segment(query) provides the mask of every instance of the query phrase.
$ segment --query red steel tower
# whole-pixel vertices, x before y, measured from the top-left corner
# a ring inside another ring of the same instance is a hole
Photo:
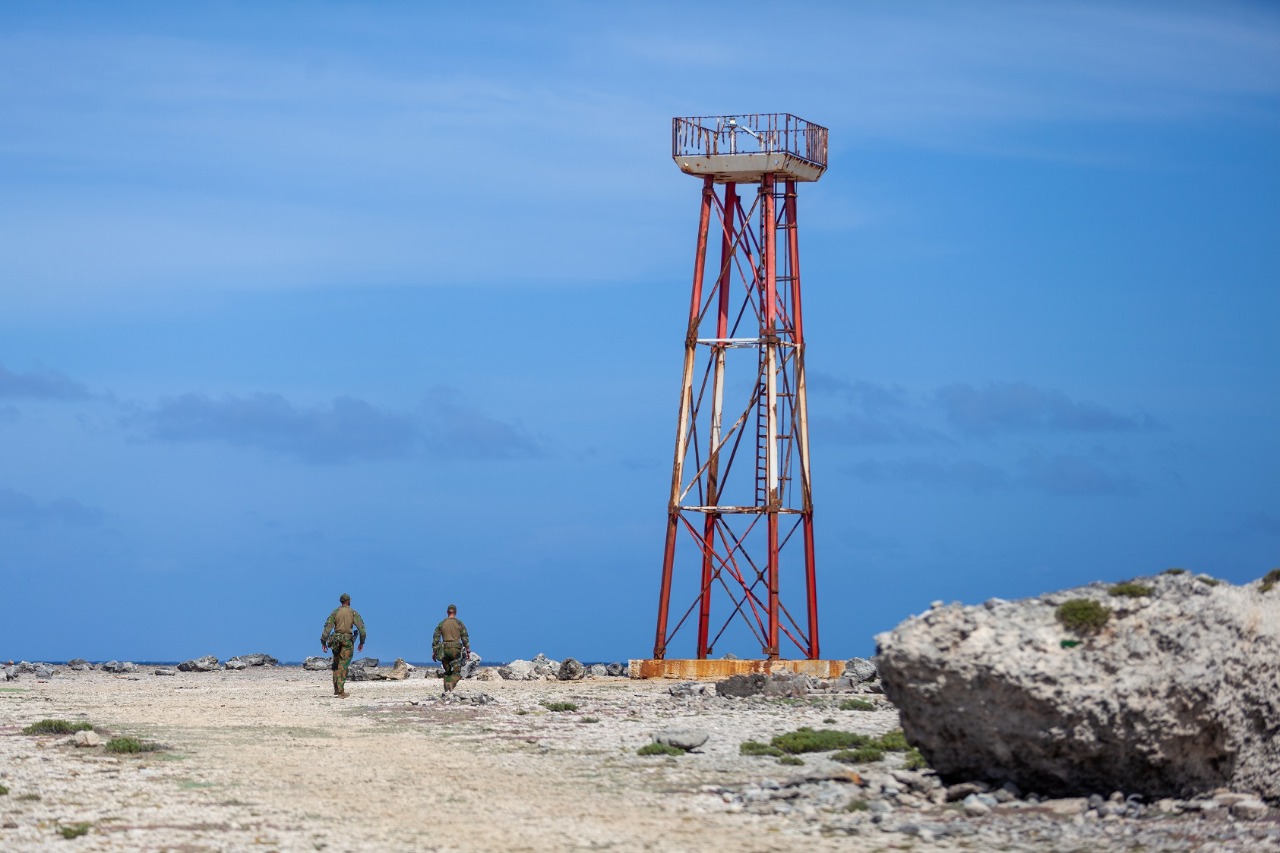
[[[768,661],[794,656],[817,660],[819,649],[797,214],[797,184],[819,180],[827,165],[827,129],[787,114],[673,118],[672,155],[682,171],[702,178],[701,203],[668,514],[654,658],[666,659],[673,640],[687,624],[696,625],[696,658],[706,659],[722,636],[727,642],[747,629]],[[790,592],[803,585],[804,599],[783,599],[783,577]],[[711,237],[720,236],[718,258],[708,256]]]

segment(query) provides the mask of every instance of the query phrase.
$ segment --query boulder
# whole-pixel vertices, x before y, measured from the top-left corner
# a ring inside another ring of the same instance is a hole
[[[746,673],[732,676],[716,684],[716,695],[731,698],[743,698],[751,696],[757,696],[802,698],[808,694],[810,686],[808,676],[786,673],[768,675],[757,673]]]
[[[32,674],[38,679],[47,679],[53,676],[55,670],[47,664],[40,663],[34,665],[32,669]]]
[[[532,680],[539,677],[535,672],[534,665],[531,661],[517,659],[499,667],[498,672],[502,679],[519,681]]]
[[[580,680],[584,678],[586,673],[585,667],[575,659],[570,657],[563,660],[557,672],[557,679],[561,681]]]
[[[460,671],[461,677],[465,679],[474,677],[480,669],[481,656],[473,650],[469,652],[468,658],[463,664]]]
[[[11,665],[4,667],[4,681],[10,681],[16,680],[19,678],[19,674],[15,666]]]
[[[129,673],[136,672],[137,668],[135,664],[131,662],[121,662],[112,660],[102,664],[102,670],[115,674]]]
[[[379,665],[379,659],[370,657],[365,657],[351,661],[350,666],[352,668],[377,668]]]
[[[366,671],[371,679],[378,680],[404,680],[408,679],[411,673],[416,668],[399,658],[397,658],[392,668],[388,671],[380,671],[366,670],[362,667],[362,671]]]
[[[1274,737],[1274,721],[1280,718],[1280,591],[1259,583],[1237,586],[1187,574],[1165,574],[1120,587],[1100,583],[1020,601],[991,600],[979,606],[941,605],[877,637],[879,671],[886,695],[899,707],[904,734],[945,781],[988,780],[1056,797],[1122,791],[1153,798],[1188,797],[1222,788],[1280,801],[1280,738]],[[1103,606],[1106,619],[1099,627],[1067,627],[1058,617],[1058,607],[1079,599]]]
[[[315,671],[330,669],[332,664],[330,657],[313,656],[309,656],[303,661],[302,666],[304,670]]]
[[[852,658],[847,661],[843,675],[850,683],[855,685],[876,680],[878,676],[877,665],[872,661],[861,658]]]
[[[95,747],[101,745],[102,741],[102,737],[92,730],[85,730],[77,732],[71,736],[70,742],[77,747]]]
[[[185,672],[210,672],[218,669],[220,665],[218,658],[212,655],[208,655],[200,658],[186,661],[178,665],[178,670]]]
[[[592,664],[586,667],[586,675],[594,678],[603,677],[607,677],[609,673],[605,665],[596,663],[598,664]]]
[[[607,675],[614,677],[625,677],[627,674],[628,667],[620,662],[615,662],[605,665]]]
[[[653,742],[689,751],[702,746],[709,738],[709,733],[703,730],[687,729],[670,729],[652,733]]]
[[[236,658],[232,658],[227,661],[225,665],[225,669],[231,671],[239,671],[247,668],[248,664],[243,660]]]
[[[558,674],[560,666],[560,662],[547,658],[545,654],[539,653],[532,661],[535,677],[545,680],[558,680]]]
[[[91,670],[95,667],[86,660],[79,658],[68,660],[67,667],[73,671],[86,671]]]
[[[158,668],[154,671],[154,675],[167,677],[176,676],[176,672],[174,669],[166,668]]]
[[[278,664],[278,660],[272,656],[262,653],[252,653],[254,654],[244,655],[234,657],[228,661],[228,669],[232,661],[242,662],[247,666],[274,666]],[[234,667],[239,669],[244,667]]]

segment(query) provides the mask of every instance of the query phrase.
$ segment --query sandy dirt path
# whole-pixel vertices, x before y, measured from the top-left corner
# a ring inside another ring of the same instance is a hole
[[[715,789],[796,773],[841,772],[841,767],[787,769],[738,755],[738,744],[829,719],[830,706],[776,703],[735,706],[709,713],[704,703],[684,703],[667,693],[671,683],[604,679],[575,682],[465,682],[458,691],[461,702],[441,702],[436,679],[351,683],[349,700],[333,699],[327,673],[282,667],[233,672],[114,675],[100,672],[61,673],[42,683],[29,675],[0,692],[0,780],[10,791],[0,799],[0,849],[35,850],[62,841],[61,830],[89,825],[72,850],[176,850],[703,851],[724,849],[770,851],[865,849],[853,839],[825,837],[810,823],[731,811]],[[48,718],[88,721],[108,735],[128,735],[165,746],[162,751],[130,756],[109,755],[100,747],[73,747],[67,737],[21,735],[21,727]],[[703,750],[677,758],[637,756],[655,729],[691,727],[713,734]],[[896,726],[896,712],[885,711],[842,718],[876,735]],[[575,711],[548,711],[545,702],[574,702]],[[464,700],[479,696],[493,701],[474,705]]]

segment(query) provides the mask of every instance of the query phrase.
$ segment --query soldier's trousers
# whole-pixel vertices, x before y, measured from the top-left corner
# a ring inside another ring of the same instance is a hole
[[[333,654],[332,663],[332,674],[333,686],[335,695],[345,692],[345,684],[349,666],[353,656],[354,646],[352,638],[331,636],[328,644]]]
[[[444,687],[446,691],[451,691],[461,678],[461,673],[463,662],[461,645],[445,642],[440,656],[444,674]]]

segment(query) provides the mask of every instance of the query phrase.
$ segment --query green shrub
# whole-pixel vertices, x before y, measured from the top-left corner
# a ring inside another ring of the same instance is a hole
[[[1280,568],[1270,570],[1262,579],[1261,592],[1269,592],[1280,580]]]
[[[1109,594],[1113,596],[1136,598],[1149,596],[1154,588],[1134,582],[1129,581],[1113,585],[1109,590]]]
[[[877,746],[866,745],[850,750],[842,750],[835,753],[830,757],[834,760],[844,763],[856,764],[877,762],[883,759],[884,750]]]
[[[125,736],[109,739],[104,746],[104,750],[109,753],[128,754],[156,751],[159,747],[155,744],[144,742],[136,738]]]
[[[588,716],[581,718],[580,722],[589,724],[592,723],[600,723],[600,718],[596,717]]]
[[[61,826],[59,830],[64,839],[73,839],[84,835],[88,833],[92,825],[91,823],[83,822],[78,822],[65,826]]]
[[[1111,614],[1111,609],[1091,599],[1080,598],[1066,601],[1057,608],[1055,614],[1058,621],[1067,629],[1080,632],[1089,632],[1098,630],[1107,622]]]
[[[876,704],[864,699],[853,698],[842,700],[838,706],[839,710],[852,711],[872,711],[876,709]]]
[[[853,800],[845,806],[845,811],[850,812],[864,812],[869,810],[869,803],[865,800]]]
[[[1170,568],[1165,570],[1162,574],[1171,575],[1178,575],[1185,574],[1188,570],[1182,568],[1178,568]]]
[[[781,765],[804,765],[804,760],[796,756],[789,755],[785,755],[777,758],[777,763]]]
[[[848,732],[826,729],[817,730],[807,727],[803,727],[795,731],[775,736],[771,740],[772,745],[785,752],[793,754],[854,748],[867,745],[873,740],[870,736]]]
[[[685,751],[680,748],[664,744],[654,742],[642,747],[637,750],[637,754],[642,756],[665,755],[683,755]]]
[[[922,754],[916,747],[910,747],[906,752],[904,766],[906,769],[917,770],[927,769],[928,765]]]
[[[751,756],[769,756],[780,757],[786,754],[778,747],[753,741],[747,741],[740,744],[740,754]]]
[[[27,735],[62,734],[70,734],[81,731],[94,729],[92,725],[86,722],[74,723],[58,719],[45,719],[29,725],[23,729],[22,733]]]
[[[10,792],[8,788],[2,784],[0,784],[0,796],[6,795]]]
[[[879,739],[878,745],[887,751],[892,751],[899,752],[908,750],[910,747],[905,737],[905,733],[900,729],[889,731]]]
[[[575,703],[569,702],[549,702],[545,701],[540,704],[548,710],[555,712],[564,712],[575,711],[578,707]]]
[[[1199,582],[1211,587],[1216,587],[1222,583],[1220,580],[1206,575],[1203,575],[1196,578]]]

